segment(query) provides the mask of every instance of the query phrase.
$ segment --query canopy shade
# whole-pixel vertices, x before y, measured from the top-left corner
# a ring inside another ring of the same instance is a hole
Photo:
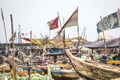
[[[99,48],[104,48],[105,47],[104,40],[100,41],[99,41],[88,43],[87,43],[81,46],[87,47],[92,49]],[[112,48],[119,47],[119,38],[114,38],[116,39],[112,39],[106,40],[106,47],[108,48]]]

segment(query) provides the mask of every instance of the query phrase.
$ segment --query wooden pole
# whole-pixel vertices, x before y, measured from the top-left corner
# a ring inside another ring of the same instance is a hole
[[[31,61],[32,53],[31,48],[32,50],[32,43],[30,43],[30,64],[31,66]],[[32,39],[32,31],[30,31],[30,39]]]
[[[65,57],[65,50],[66,46],[65,37],[65,28],[64,28],[63,32],[62,36],[63,34],[63,43],[64,51],[63,54],[64,52],[63,57]],[[59,19],[60,27],[62,28],[61,20],[60,19],[59,12],[57,12]],[[63,19],[63,25],[65,22],[64,17]],[[60,35],[59,33],[58,35]]]
[[[14,34],[13,25],[13,21],[12,14],[10,14],[11,23],[11,27],[12,39],[12,50],[13,48],[12,54],[13,59],[14,57]]]
[[[103,35],[104,41],[105,51],[106,49],[106,41],[104,32],[103,30]]]
[[[32,64],[32,59],[31,61],[32,55],[32,50],[31,52],[32,48],[32,43],[30,43],[30,56],[29,54],[30,58],[30,62],[28,63],[31,63],[26,65],[31,66]],[[29,74],[28,72],[29,76],[28,80],[30,80],[31,67],[30,66],[28,70]],[[32,39],[32,31],[30,31],[30,39]]]
[[[12,14],[10,14],[11,24],[12,37],[12,47],[13,51],[12,52],[12,56],[13,58],[12,59],[14,60],[14,34],[13,25],[13,21]],[[16,73],[16,67],[14,66],[13,70],[13,74],[14,80],[17,80]]]
[[[65,56],[65,54],[66,44],[65,33],[65,28],[63,31],[63,40],[64,52],[63,56]]]
[[[106,50],[106,41],[104,31],[103,29],[102,33],[103,33],[104,42],[105,52]],[[103,20],[101,16],[100,17],[100,18],[102,22],[103,25]]]
[[[63,43],[64,51],[63,54],[64,52],[63,57],[65,54],[65,49],[66,45],[65,40],[65,28],[64,28],[62,36],[63,36]],[[59,12],[57,12],[60,25],[60,28],[62,28],[61,20],[60,19]],[[63,19],[63,25],[65,22],[64,17]],[[58,34],[56,35],[60,35],[62,34]]]
[[[98,42],[100,40],[99,37],[99,32],[98,35]]]
[[[63,40],[64,52],[63,56],[65,57],[65,53],[66,45],[66,41],[65,37],[66,39],[65,34],[65,29],[64,27],[63,34]],[[63,19],[63,23],[65,23],[64,17]]]
[[[81,49],[79,49],[80,41],[79,37],[80,37],[80,34],[79,34],[79,23],[77,24],[78,45],[77,46],[79,57],[81,57],[80,51],[81,51]],[[78,7],[77,8],[78,9]],[[79,22],[79,21],[78,22]],[[82,48],[82,47],[81,47]]]
[[[8,50],[8,45],[7,36],[6,27],[4,19],[4,17],[3,12],[1,7],[1,10],[2,20],[3,22],[5,35],[6,45],[6,53]]]
[[[62,27],[61,20],[60,19],[59,12],[57,12],[60,25],[61,29]]]

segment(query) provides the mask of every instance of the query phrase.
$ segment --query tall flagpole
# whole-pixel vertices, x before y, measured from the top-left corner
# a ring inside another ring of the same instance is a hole
[[[57,12],[60,25],[61,29],[62,27],[61,20],[60,19],[59,12]]]
[[[106,50],[106,41],[104,31],[103,29],[102,33],[103,33],[104,42],[105,52]],[[100,17],[100,18],[102,22],[103,25],[103,20],[101,16]]]
[[[32,55],[32,43],[30,43],[30,56],[29,54],[30,58],[30,62],[26,64],[28,65],[26,66],[31,66],[32,64],[32,59],[31,61]],[[29,67],[28,72],[29,75],[28,80],[30,80],[30,76],[31,70],[30,72],[31,68],[32,67]],[[30,31],[30,39],[32,39],[32,31]]]
[[[13,31],[14,33],[13,26],[13,21],[12,14],[10,14],[11,24],[12,37],[12,49],[13,49],[12,54],[13,60],[14,58],[14,35]],[[13,73],[14,77],[13,75],[14,79],[15,80],[17,80],[16,71],[16,67],[15,65],[13,69]]]
[[[31,52],[32,48],[32,43],[30,43],[30,65],[32,65],[31,60],[32,54],[32,50]],[[32,31],[30,31],[30,39],[32,39]]]
[[[12,55],[14,59],[14,34],[13,25],[13,21],[12,14],[10,15],[11,23],[11,27],[12,39],[12,48],[13,50]]]
[[[65,50],[66,46],[65,37],[65,28],[64,28],[63,32],[62,36],[63,34],[63,45],[64,49],[63,54],[63,58],[65,55]],[[59,12],[57,12],[59,19],[60,27],[62,28],[61,20],[60,19]],[[63,24],[65,22],[63,17]],[[60,35],[59,33],[58,35]]]
[[[79,34],[79,23],[77,24],[78,45],[77,46],[78,53],[80,58],[80,49],[79,49],[79,45],[80,45],[80,38],[79,38],[80,37],[80,34]],[[78,7],[77,7],[78,10]],[[79,22],[79,21],[78,22]]]
[[[3,22],[5,35],[6,45],[6,51],[8,51],[8,43],[7,38],[6,27],[4,19],[4,17],[3,12],[1,7],[1,10],[2,20]]]
[[[104,45],[106,51],[106,40],[105,36],[104,31],[102,31],[104,40]]]

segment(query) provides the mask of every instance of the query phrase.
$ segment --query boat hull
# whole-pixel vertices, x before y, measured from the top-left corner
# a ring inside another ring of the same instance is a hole
[[[118,68],[117,70],[117,67],[110,66],[103,64],[95,63],[91,62],[87,62],[83,60],[82,60],[79,58],[73,56],[69,50],[66,50],[66,53],[71,62],[73,67],[76,71],[77,73],[84,76],[94,80],[107,80],[114,79],[120,77],[120,69]]]

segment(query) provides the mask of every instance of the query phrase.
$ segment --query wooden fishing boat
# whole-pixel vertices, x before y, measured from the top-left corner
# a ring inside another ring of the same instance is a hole
[[[119,67],[105,64],[97,63],[83,60],[77,57],[73,56],[69,49],[66,49],[66,53],[73,67],[79,75],[85,76],[86,77],[90,79],[88,80],[112,80],[113,79],[120,78],[120,68]]]
[[[76,80],[80,78],[79,76],[74,70],[70,64],[50,64],[48,65],[51,71],[52,77],[56,80]]]
[[[1,57],[3,58],[5,63],[8,63],[8,65],[1,66],[0,67],[0,71],[2,71],[3,72],[3,68],[6,67],[10,67],[9,64],[10,66],[11,65],[13,69],[12,68],[12,72],[14,68],[14,72],[11,73],[11,72],[10,68],[9,68],[9,72],[2,74],[0,74],[0,78],[4,77],[8,79],[8,78],[13,79],[13,77],[11,77],[11,74],[15,74],[17,80],[24,80],[22,79],[27,80],[30,78],[30,80],[40,80],[38,79],[47,80],[52,80],[51,72],[50,71],[48,66],[44,66],[43,68],[36,65],[29,65],[19,64],[20,60],[18,59],[14,59],[16,58],[12,59],[12,56],[7,57],[3,56]],[[4,71],[4,73],[5,72],[7,71]]]

